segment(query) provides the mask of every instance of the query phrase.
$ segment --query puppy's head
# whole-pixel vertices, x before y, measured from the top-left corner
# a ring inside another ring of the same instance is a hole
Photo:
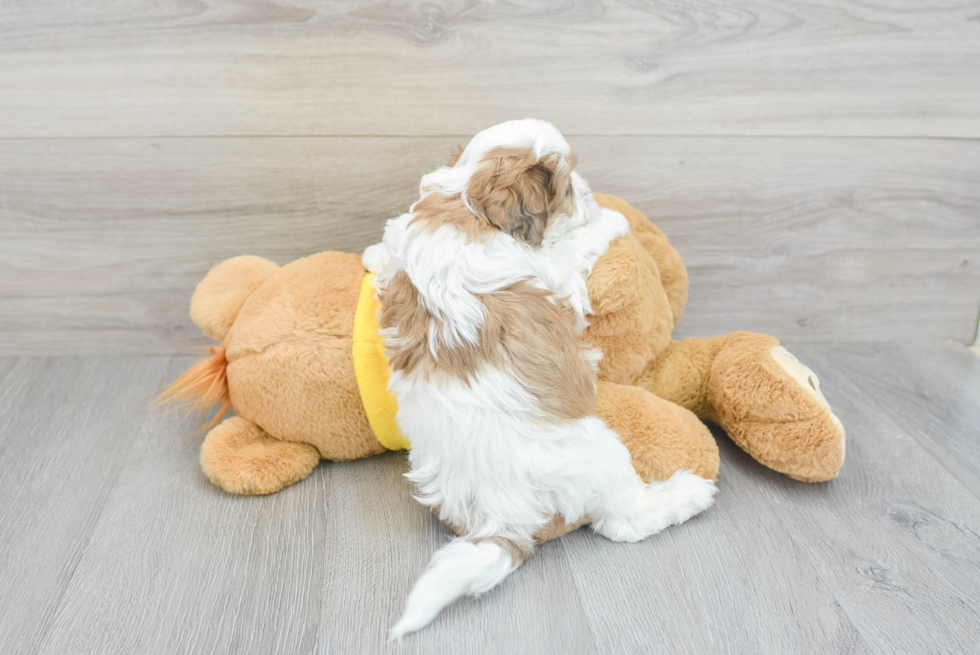
[[[551,152],[538,157],[533,148],[498,146],[485,153],[467,185],[466,196],[470,209],[487,220],[492,225],[504,232],[536,248],[541,246],[550,223],[563,217],[571,215],[574,209],[573,187],[571,177],[575,162],[575,155]]]
[[[450,165],[425,176],[422,181],[422,193],[437,192],[452,196],[458,195],[467,209],[491,227],[507,233],[535,248],[539,247],[553,235],[557,236],[569,228],[583,223],[599,211],[587,185],[574,171],[576,159],[560,132],[549,122],[533,119],[526,119],[498,124],[477,134],[462,151],[453,154]]]

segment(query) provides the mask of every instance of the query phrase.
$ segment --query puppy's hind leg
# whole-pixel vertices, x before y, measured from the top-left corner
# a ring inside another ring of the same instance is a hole
[[[713,481],[700,477],[690,471],[678,470],[669,479],[645,484],[636,478],[636,485],[622,505],[609,508],[591,525],[595,531],[614,541],[638,541],[657,533],[670,526],[680,524],[706,509],[712,504],[716,488]]]
[[[670,526],[680,524],[712,505],[716,489],[714,482],[686,470],[678,470],[668,480],[643,483],[631,465],[628,451],[610,429],[600,422],[601,429],[594,430],[597,443],[607,452],[595,455],[603,464],[596,467],[596,473],[606,478],[594,481],[597,498],[591,513],[593,530],[614,541],[638,541],[657,533]],[[615,439],[614,445],[609,439]]]

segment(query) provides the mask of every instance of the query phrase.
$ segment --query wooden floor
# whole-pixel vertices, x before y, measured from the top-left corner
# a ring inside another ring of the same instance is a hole
[[[448,533],[409,496],[402,453],[346,464],[322,463],[307,480],[270,497],[241,497],[225,494],[209,483],[199,470],[194,422],[144,408],[156,390],[194,360],[186,357],[0,358],[0,652],[5,653],[649,653],[653,652],[760,653],[940,653],[977,652],[980,625],[980,358],[961,345],[811,344],[792,349],[820,375],[825,392],[848,430],[847,462],[839,479],[819,485],[800,484],[762,468],[719,434],[723,460],[717,504],[705,514],[639,544],[615,544],[582,529],[540,549],[526,565],[483,599],[460,601],[398,649],[384,641],[413,581]]]

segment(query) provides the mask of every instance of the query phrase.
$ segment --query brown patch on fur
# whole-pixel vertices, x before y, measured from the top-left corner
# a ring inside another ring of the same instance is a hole
[[[517,148],[497,147],[488,152],[470,180],[467,191],[471,205],[492,224],[507,233],[536,247],[541,245],[549,219],[556,214],[570,213],[574,201],[570,192],[571,173],[576,163],[575,155],[565,158],[552,154],[537,160],[531,148]]]
[[[197,363],[178,377],[151,402],[155,405],[174,403],[180,406],[189,406],[191,411],[199,410],[202,416],[207,409],[221,403],[219,410],[201,429],[202,432],[216,425],[224,416],[231,406],[226,373],[227,362],[224,347],[213,346],[209,349],[212,356]]]
[[[548,523],[541,527],[534,536],[534,540],[539,545],[557,538],[591,521],[588,517],[582,518],[578,522],[570,524],[565,521],[564,517],[560,515],[555,515]]]
[[[512,562],[516,566],[521,564],[529,558],[533,552],[533,543],[520,543],[504,537],[494,536],[493,537],[479,538],[472,540],[477,544],[486,542],[495,544],[508,551]]]
[[[423,222],[429,230],[434,231],[444,226],[450,226],[462,233],[470,240],[487,240],[497,233],[496,228],[488,223],[482,218],[473,214],[463,203],[458,195],[451,196],[436,192],[432,192],[417,202],[413,207],[414,216],[410,223]]]
[[[553,302],[551,293],[524,282],[518,282],[495,294],[480,296],[488,311],[480,338],[487,348],[496,348],[501,360],[492,364],[509,365],[529,392],[536,397],[543,411],[560,418],[575,419],[595,415],[596,374],[592,364],[583,357],[583,344],[576,333],[574,312]]]
[[[538,545],[545,543],[576,529],[591,521],[587,516],[572,524],[567,523],[561,515],[555,515],[551,520],[539,529],[535,534],[533,538],[534,543]],[[513,560],[517,564],[522,563],[532,553],[533,545],[529,544],[521,545],[501,537],[493,537],[474,540],[475,542],[484,541],[492,541],[509,549]],[[458,536],[467,536],[460,527],[445,519],[440,519],[443,524],[452,532]],[[438,517],[440,513],[440,508],[437,506],[431,509]]]
[[[497,292],[478,296],[488,310],[477,343],[451,347],[441,344],[435,356],[429,348],[429,329],[441,330],[441,322],[420,304],[418,292],[405,271],[399,271],[379,293],[381,305],[381,327],[397,329],[398,344],[387,349],[392,370],[419,373],[426,379],[435,374],[446,374],[468,382],[483,364],[510,371],[537,400],[542,411],[552,416],[567,419],[576,419],[594,415],[596,403],[595,389],[596,375],[591,363],[583,357],[583,345],[575,332],[573,311],[552,302],[552,293],[520,281]]]

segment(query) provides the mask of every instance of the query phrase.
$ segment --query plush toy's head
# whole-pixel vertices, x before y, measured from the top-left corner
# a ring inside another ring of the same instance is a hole
[[[669,344],[672,329],[683,312],[687,296],[687,274],[681,259],[661,231],[635,209],[618,198],[596,193],[596,198],[602,206],[622,212],[630,222],[631,233],[616,240],[596,263],[588,280],[589,293],[593,306],[593,317],[586,333],[588,339],[605,353],[600,368],[602,379],[623,384],[631,383]]]

